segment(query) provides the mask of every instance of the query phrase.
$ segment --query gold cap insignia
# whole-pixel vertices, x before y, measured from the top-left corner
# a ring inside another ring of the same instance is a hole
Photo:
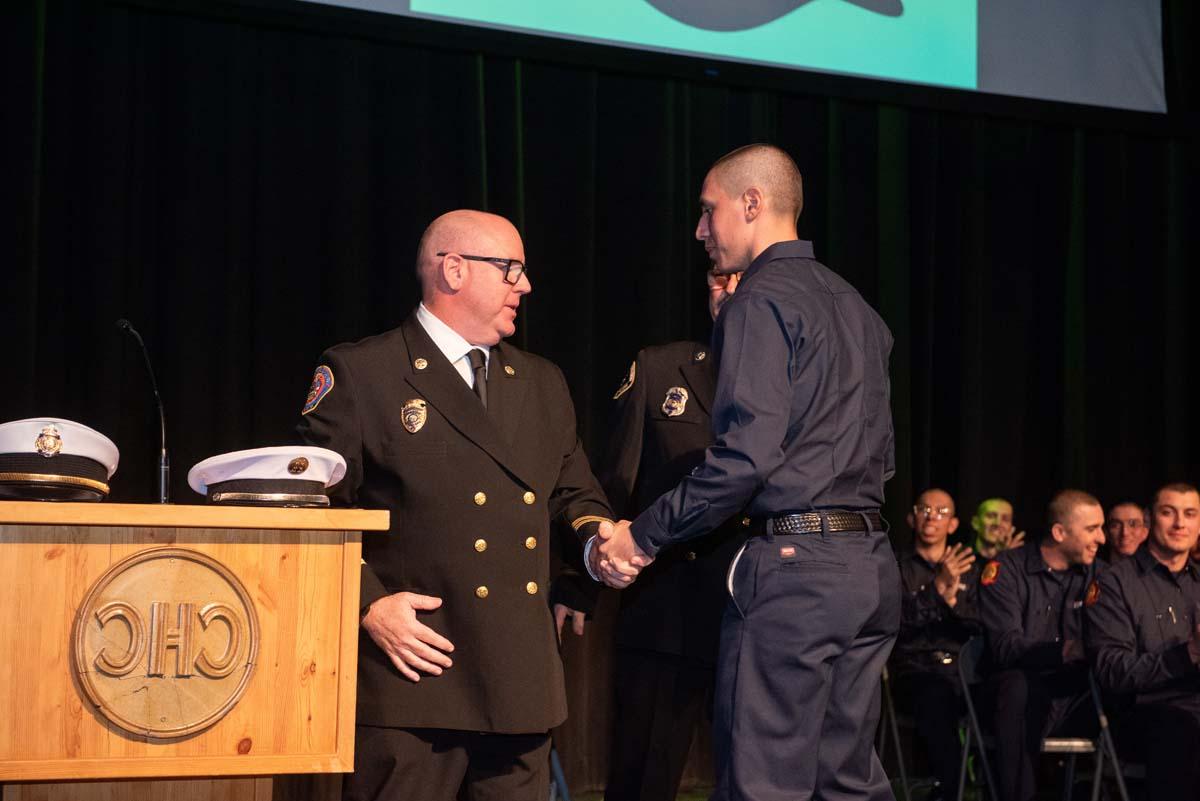
[[[423,358],[418,358],[414,360],[413,365],[416,370],[423,370],[427,368],[428,364],[427,360]]]
[[[410,433],[415,435],[424,425],[427,419],[427,405],[425,401],[420,399],[412,399],[405,402],[402,408],[401,415],[402,426]]]
[[[309,461],[304,457],[297,457],[289,462],[288,467],[288,472],[293,475],[298,475],[303,473],[309,468]]]
[[[42,456],[48,458],[55,456],[61,451],[62,445],[62,438],[60,433],[54,425],[50,425],[42,428],[40,434],[35,440],[34,446],[37,452]]]
[[[680,387],[672,387],[667,392],[661,408],[664,414],[669,417],[677,417],[684,413],[689,396],[687,389]]]
[[[613,396],[613,400],[617,400],[631,388],[634,384],[636,376],[636,359],[630,366],[627,376]]]

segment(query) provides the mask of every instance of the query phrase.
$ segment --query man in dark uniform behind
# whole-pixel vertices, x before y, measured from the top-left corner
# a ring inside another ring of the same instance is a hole
[[[1049,530],[1039,542],[1004,551],[982,569],[980,580],[980,616],[987,635],[990,675],[987,695],[992,698],[996,749],[996,774],[1002,801],[1030,801],[1036,793],[1036,765],[1042,739],[1051,734],[1093,736],[1097,722],[1089,699],[1082,635],[1082,611],[1086,590],[1098,566],[1097,551],[1104,542],[1104,513],[1098,501],[1088,493],[1071,489],[1060,491],[1049,504]]]
[[[620,697],[614,712],[614,733],[605,801],[668,801],[676,797],[697,722],[709,717],[721,615],[726,601],[724,581],[730,560],[745,538],[740,528],[728,521],[714,532],[661,555],[634,586],[621,595],[616,631],[615,687]],[[677,342],[641,350],[616,395],[613,426],[599,476],[615,512],[631,517],[645,508],[703,460],[705,450],[712,442],[711,411],[716,378],[715,362],[706,344]],[[720,276],[708,273],[710,315],[715,319],[725,300],[736,290],[738,274]]]
[[[1087,597],[1085,642],[1097,681],[1113,701],[1105,710],[1113,718],[1118,747],[1123,753],[1145,763],[1146,797],[1159,801],[1197,801],[1200,797],[1200,625],[1196,614],[1200,598],[1200,567],[1189,556],[1200,535],[1200,492],[1189,484],[1170,484],[1157,491],[1152,507],[1151,535],[1132,556],[1118,561],[1113,568],[1097,578]]]
[[[548,794],[549,731],[566,717],[565,689],[548,594],[550,521],[557,518],[585,531],[611,514],[577,438],[573,405],[562,375],[553,364],[501,342],[514,333],[518,304],[530,290],[520,235],[506,219],[482,212],[458,211],[441,216],[426,229],[417,254],[423,303],[397,330],[329,349],[321,359],[298,430],[305,442],[335,450],[347,460],[347,476],[334,492],[340,501],[391,511],[388,535],[364,537],[361,602],[364,637],[360,637],[355,767],[344,788],[347,799],[451,801],[462,791],[471,799],[544,801]]]
[[[712,412],[715,440],[701,465],[630,523],[601,524],[601,543],[591,551],[592,566],[612,586],[622,586],[665,547],[709,532],[735,514],[751,537],[735,558],[726,583],[731,596],[722,625],[714,731],[717,776],[716,799],[893,799],[890,787],[872,744],[879,716],[879,681],[898,629],[900,591],[897,564],[878,511],[883,501],[883,484],[894,472],[888,372],[892,336],[883,321],[845,280],[815,260],[811,243],[798,240],[796,226],[802,203],[801,177],[791,157],[771,145],[750,145],[724,156],[712,166],[702,186],[697,230],[718,274],[745,273],[715,324],[713,346],[720,369]]]

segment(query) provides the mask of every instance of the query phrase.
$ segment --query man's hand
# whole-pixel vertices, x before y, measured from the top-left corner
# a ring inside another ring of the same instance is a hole
[[[1001,541],[1001,548],[1005,550],[1011,550],[1022,546],[1025,540],[1026,534],[1023,530],[1014,534],[1010,527]]]
[[[934,580],[935,589],[950,607],[955,607],[960,584],[960,579],[971,567],[976,557],[972,550],[964,545],[957,544],[947,548],[938,564]]]
[[[622,589],[630,585],[643,568],[652,563],[653,559],[643,552],[633,540],[629,520],[621,520],[616,523],[600,522],[597,536],[598,540],[592,551],[593,569],[605,584],[616,589]]]
[[[585,629],[585,622],[586,616],[584,612],[574,610],[560,603],[553,604],[553,614],[559,643],[561,644],[563,627],[568,615],[572,621],[572,631],[578,636],[583,636]]]
[[[379,599],[372,603],[362,621],[362,626],[389,658],[398,671],[413,682],[419,682],[420,676],[417,671],[436,676],[452,666],[452,660],[446,655],[454,650],[453,643],[417,620],[417,612],[435,610],[443,604],[440,598],[407,592],[400,592]]]

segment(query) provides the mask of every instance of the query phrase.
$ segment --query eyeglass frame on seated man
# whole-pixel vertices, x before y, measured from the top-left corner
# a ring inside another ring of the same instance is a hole
[[[466,254],[443,251],[435,254],[440,257],[451,255],[456,255],[463,259],[489,263],[504,271],[503,281],[511,285],[517,285],[522,275],[527,274],[527,265],[520,260],[500,257],[475,256]],[[516,277],[510,280],[510,274],[514,267],[519,268]]]
[[[947,506],[933,507],[927,504],[922,505],[918,504],[912,507],[912,512],[915,517],[924,515],[936,520],[948,518],[954,516],[954,508]]]

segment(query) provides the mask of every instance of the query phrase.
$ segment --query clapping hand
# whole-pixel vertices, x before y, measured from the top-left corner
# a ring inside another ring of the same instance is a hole
[[[948,605],[952,607],[956,604],[961,575],[969,571],[976,558],[972,550],[964,545],[956,544],[947,548],[938,564],[934,580],[935,588]]]
[[[640,549],[632,537],[630,521],[622,520],[615,523],[603,522],[599,525],[598,540],[591,553],[593,571],[606,585],[618,589],[623,589],[631,584],[643,568],[652,563],[653,559]]]

